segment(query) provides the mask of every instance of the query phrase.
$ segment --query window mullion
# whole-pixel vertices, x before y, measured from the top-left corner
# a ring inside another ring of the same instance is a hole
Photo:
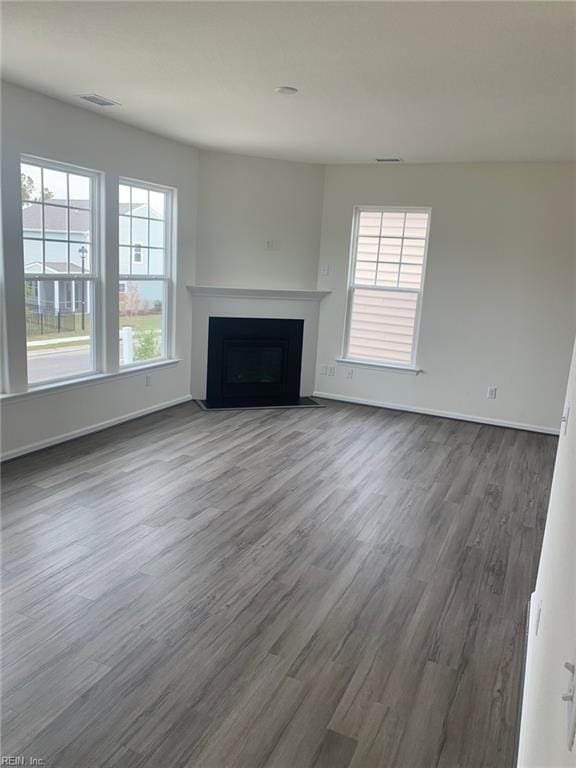
[[[380,222],[378,240],[378,245],[376,265],[375,280],[375,285],[379,284],[378,283],[378,278],[380,259],[380,254],[382,242],[382,237],[383,215],[383,211],[380,214]]]
[[[401,241],[401,246],[399,260],[398,265],[397,282],[397,286],[401,285],[400,284],[401,271],[403,254],[404,242],[405,233],[406,229],[406,212],[404,212],[403,221],[403,227]]]
[[[390,292],[415,293],[420,294],[422,289],[397,286],[385,286],[369,284],[354,283],[350,286],[356,290],[358,289],[381,292]]]
[[[70,274],[70,210],[70,189],[69,174],[66,174],[66,198],[68,206],[67,206],[65,215],[66,219],[67,260],[67,270]]]
[[[147,273],[150,274],[150,217],[147,220],[147,263],[146,265]],[[150,213],[150,203],[148,206],[148,213]]]
[[[41,187],[40,191],[41,211],[41,222],[42,244],[42,271],[45,272],[46,268],[46,258],[45,237],[46,233],[45,222],[45,214],[44,191],[44,170],[41,166],[40,171],[40,179]]]
[[[25,280],[35,280],[48,282],[58,280],[76,280],[74,281],[92,280],[97,279],[98,276],[92,272],[87,272],[83,274],[79,273],[33,273],[25,272]]]
[[[129,187],[129,205],[130,227],[130,248],[129,252],[130,260],[130,274],[132,274],[133,268],[133,239],[132,235],[133,229],[133,224],[134,218],[132,214],[132,187]]]

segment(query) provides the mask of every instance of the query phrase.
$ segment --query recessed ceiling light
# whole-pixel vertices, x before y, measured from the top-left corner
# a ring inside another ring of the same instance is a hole
[[[109,106],[119,106],[120,103],[106,97],[93,93],[89,94],[80,94],[79,98],[86,101],[102,107]]]
[[[283,95],[294,95],[298,92],[298,88],[291,86],[278,86],[273,90],[277,93]]]
[[[403,158],[391,157],[386,157],[384,158],[377,158],[374,160],[378,163],[384,163],[382,164],[391,163],[399,163],[403,162]]]

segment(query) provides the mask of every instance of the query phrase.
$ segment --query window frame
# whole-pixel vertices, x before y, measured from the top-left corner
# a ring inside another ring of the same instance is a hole
[[[22,217],[21,250],[24,277],[22,287],[25,301],[25,286],[28,281],[56,282],[61,281],[81,281],[87,283],[92,299],[91,338],[90,349],[91,369],[84,372],[30,382],[28,372],[28,363],[27,332],[25,350],[27,391],[100,375],[102,370],[104,333],[102,325],[103,265],[101,226],[101,192],[103,185],[103,172],[70,163],[65,163],[29,154],[21,153],[19,160],[19,173],[22,174],[22,165],[31,165],[43,169],[55,170],[69,174],[87,176],[90,180],[90,206],[87,210],[90,217],[91,248],[89,273],[65,273],[60,277],[46,273],[45,242],[65,242],[70,245],[70,230],[67,240],[44,237],[44,227],[43,172],[41,178],[42,238],[25,238]],[[27,272],[24,260],[24,240],[35,240],[42,243],[42,273]],[[69,186],[67,190],[68,206],[55,206],[70,210]],[[68,247],[68,268],[70,264],[70,251]],[[70,222],[68,213],[68,228]]]
[[[418,371],[417,363],[422,309],[430,234],[432,208],[425,206],[356,205],[354,205],[353,212],[347,282],[345,321],[342,348],[341,362],[371,367],[399,369],[409,372]],[[357,284],[355,280],[360,217],[362,212],[374,212],[385,213],[389,212],[422,213],[428,213],[428,225],[426,234],[422,267],[422,277],[419,289],[403,287],[368,285]],[[392,360],[388,361],[365,358],[354,358],[349,355],[349,343],[351,327],[354,291],[358,289],[387,293],[392,292],[403,292],[417,294],[417,302],[412,343],[411,360],[407,363]]]
[[[120,241],[118,240],[117,262],[118,266],[117,294],[119,295],[120,283],[124,283],[135,282],[146,281],[163,283],[162,344],[161,356],[148,361],[137,361],[123,365],[118,354],[118,371],[123,371],[158,363],[166,362],[174,358],[173,325],[172,311],[174,291],[176,257],[174,251],[175,238],[173,229],[175,219],[174,214],[176,195],[176,188],[121,176],[118,179],[118,191],[121,186],[135,187],[149,192],[153,191],[163,193],[165,197],[164,240],[164,270],[162,274],[128,274],[120,271]],[[148,221],[148,237],[150,231],[149,222],[155,220],[150,217],[133,217],[129,214],[121,214],[119,203],[115,226],[119,229],[120,216],[124,215],[131,219],[138,218]],[[131,234],[130,255],[130,266],[132,266],[132,236]],[[150,247],[149,242],[146,247],[148,251],[148,264],[150,256]],[[118,334],[120,330],[119,319],[120,315],[118,310]]]

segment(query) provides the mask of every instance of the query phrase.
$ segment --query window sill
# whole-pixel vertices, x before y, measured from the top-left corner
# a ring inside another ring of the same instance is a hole
[[[112,373],[96,373],[85,377],[51,382],[32,387],[27,392],[0,394],[0,402],[6,402],[14,400],[20,400],[31,399],[51,394],[56,394],[80,387],[91,386],[116,379],[120,379],[127,376],[140,374],[175,365],[182,361],[178,358],[171,358],[136,366],[131,366]]]
[[[415,366],[404,366],[399,364],[387,363],[382,363],[366,361],[348,358],[341,357],[336,358],[336,362],[350,366],[355,366],[379,369],[397,373],[401,373],[411,375],[417,375],[422,372],[422,369]]]

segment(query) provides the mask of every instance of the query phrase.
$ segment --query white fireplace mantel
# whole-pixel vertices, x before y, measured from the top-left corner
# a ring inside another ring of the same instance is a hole
[[[218,287],[208,286],[188,285],[187,288],[193,296],[236,298],[251,298],[292,300],[309,301],[320,301],[326,296],[332,292],[330,291],[292,289],[237,288],[235,287]]]

